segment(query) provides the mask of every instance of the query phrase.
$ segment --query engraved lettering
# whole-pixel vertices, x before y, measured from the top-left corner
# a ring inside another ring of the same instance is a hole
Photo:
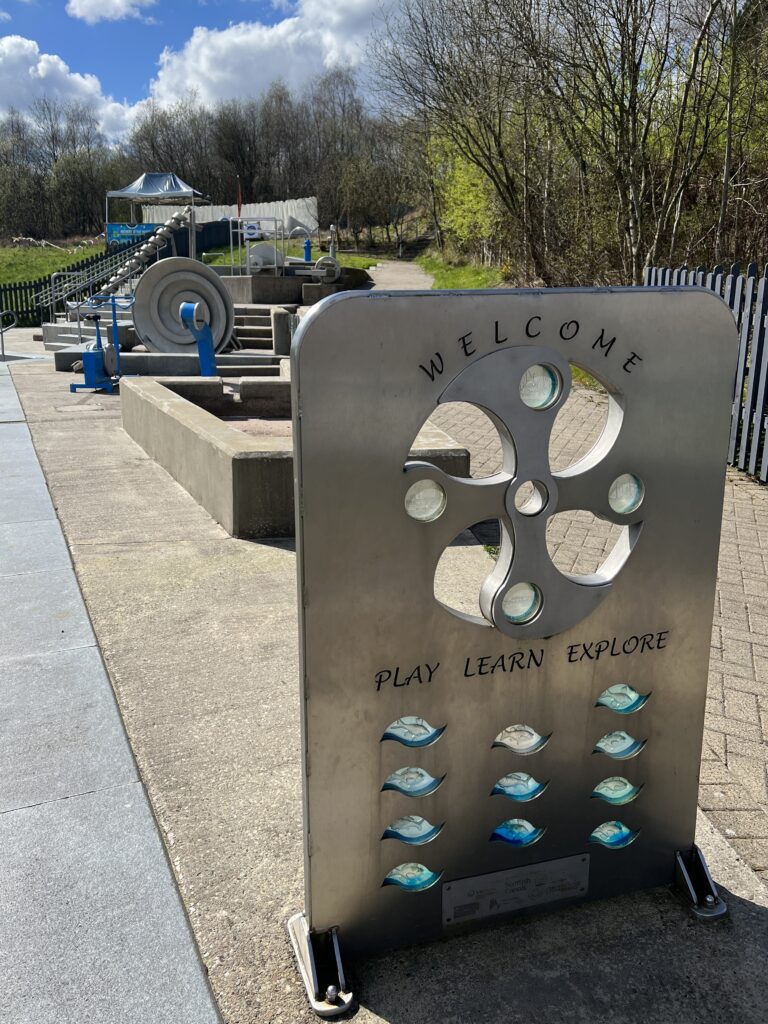
[[[623,367],[624,371],[630,374],[631,370],[627,368],[630,367],[636,363],[642,361],[642,357],[633,351],[628,359],[624,362]]]
[[[535,332],[531,330],[531,326],[535,320],[540,323],[542,318],[539,316],[532,316],[528,321],[525,328],[525,332],[527,337],[532,338],[538,337],[541,333],[540,329]]]
[[[435,358],[430,360],[428,368],[421,364],[419,364],[419,368],[423,370],[433,383],[436,377],[442,374],[444,370],[444,362],[440,352],[435,352]]]
[[[386,669],[380,671],[375,674],[375,679],[377,692],[380,691],[382,685],[388,681],[391,678],[392,674],[391,670]]]
[[[610,644],[608,640],[600,640],[595,646],[595,660],[599,660],[599,658],[604,651],[607,650]]]
[[[641,644],[640,649],[640,653],[642,653],[646,650],[654,650],[654,634],[644,634],[640,639]]]
[[[564,340],[572,340],[578,332],[580,328],[579,322],[575,320],[571,320],[562,324],[559,331],[560,337]]]
[[[499,336],[499,323],[498,319],[495,323],[494,334],[495,332],[495,344],[501,344],[507,341],[508,339],[507,337],[501,338]]]
[[[606,341],[605,338],[605,330],[604,328],[592,346],[593,350],[599,346],[602,351],[603,349],[603,355],[607,358],[616,340],[615,336]]]
[[[465,356],[468,357],[475,354],[475,350],[472,346],[471,335],[472,337],[472,331],[459,338],[459,344],[462,348]]]

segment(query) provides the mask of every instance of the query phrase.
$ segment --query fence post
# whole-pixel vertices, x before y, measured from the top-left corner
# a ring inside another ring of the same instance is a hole
[[[745,289],[743,310],[741,315],[739,349],[729,443],[727,462],[732,465],[735,461],[737,444],[742,410],[743,392],[749,346],[749,339],[752,307],[755,289],[756,264],[750,264]],[[734,264],[732,270],[738,270],[738,265]]]

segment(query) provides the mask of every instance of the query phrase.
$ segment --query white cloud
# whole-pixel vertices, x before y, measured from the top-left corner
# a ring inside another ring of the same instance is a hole
[[[158,72],[150,87],[151,99],[167,105],[192,90],[203,103],[261,94],[276,78],[282,78],[291,88],[300,89],[325,70],[339,64],[359,65],[364,59],[366,42],[378,11],[393,0],[299,0],[293,4],[288,15],[271,26],[249,20],[220,29],[197,28],[180,50],[165,49],[160,55]],[[132,105],[105,95],[98,76],[74,72],[60,56],[41,52],[35,41],[16,35],[0,36],[0,112],[12,106],[25,111],[34,99],[44,95],[64,101],[81,101],[95,107],[106,135],[113,138],[123,133],[147,100]],[[84,19],[127,17],[149,5],[150,0],[69,0],[68,9]],[[273,0],[275,6],[289,0]]]
[[[0,9],[0,22],[6,22],[11,20],[11,15],[7,11]]]
[[[83,20],[92,25],[100,21],[116,21],[131,17],[141,17],[144,9],[154,5],[158,0],[67,0],[66,11],[70,16]]]
[[[289,16],[270,26],[251,20],[233,24],[224,29],[195,28],[191,37],[180,50],[165,49],[161,55],[159,71],[151,87],[152,96],[162,103],[169,103],[190,90],[195,90],[202,101],[207,102],[259,94],[280,76],[291,88],[301,87],[323,71],[337,64],[357,65],[364,59],[366,40],[382,7],[381,0],[299,0]]]
[[[116,135],[125,129],[132,115],[132,108],[127,104],[117,102],[103,93],[100,81],[95,75],[73,72],[60,56],[40,52],[37,42],[17,35],[0,36],[0,109],[7,110],[10,106],[25,111],[35,99],[44,96],[67,102],[75,101],[89,104],[95,108],[105,131],[110,136]]]

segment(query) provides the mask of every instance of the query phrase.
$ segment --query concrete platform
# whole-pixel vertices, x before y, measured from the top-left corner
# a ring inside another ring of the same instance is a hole
[[[121,352],[121,369],[124,374],[156,377],[161,376],[190,376],[199,375],[199,359],[195,348],[191,347],[190,353]],[[216,366],[219,373],[226,376],[239,376],[259,373],[264,366],[276,365],[279,360],[272,351],[245,351],[216,354]],[[83,346],[69,345],[54,351],[54,363],[57,371],[71,371],[74,363],[82,360]]]

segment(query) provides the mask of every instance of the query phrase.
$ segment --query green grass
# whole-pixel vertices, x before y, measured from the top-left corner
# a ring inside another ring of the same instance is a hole
[[[70,253],[51,248],[22,249],[11,247],[0,247],[0,285],[29,281],[48,276],[54,272],[76,264],[83,260],[103,253],[103,246],[85,247],[79,253]]]
[[[481,289],[498,287],[502,282],[501,272],[498,268],[482,267],[470,265],[451,265],[432,255],[423,255],[417,257],[415,261],[423,270],[434,278],[433,289]]]
[[[385,257],[375,256],[363,256],[351,253],[341,252],[336,255],[341,267],[356,268],[366,270],[380,262]],[[223,246],[206,251],[204,262],[209,265],[230,265],[230,250],[228,246]],[[303,241],[293,240],[285,244],[285,252],[287,256],[303,258]],[[313,243],[312,257],[315,262],[323,254]],[[245,247],[240,250],[241,262],[245,263]],[[235,260],[237,260],[237,250],[235,250]]]

